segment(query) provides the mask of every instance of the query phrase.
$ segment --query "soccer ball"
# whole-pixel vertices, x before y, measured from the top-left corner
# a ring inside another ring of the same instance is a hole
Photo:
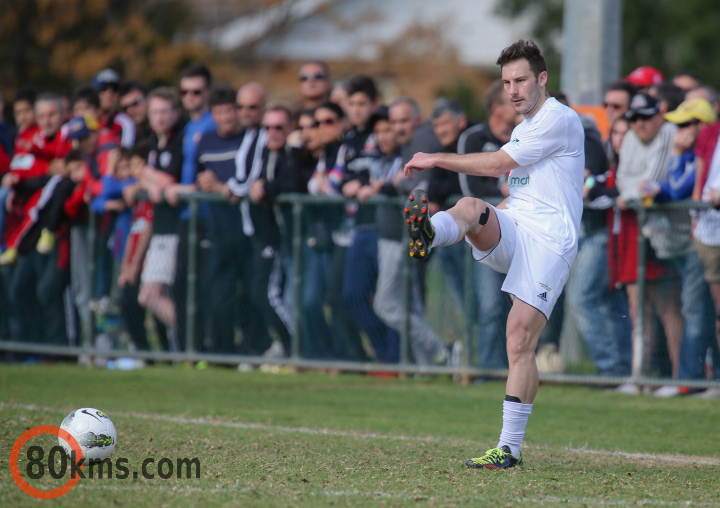
[[[109,417],[103,412],[93,408],[81,408],[70,413],[63,421],[60,428],[71,434],[79,444],[86,462],[92,462],[96,460],[102,460],[110,456],[116,446],[117,436],[115,426]],[[59,443],[70,458],[72,450],[70,446],[64,439],[58,438]]]

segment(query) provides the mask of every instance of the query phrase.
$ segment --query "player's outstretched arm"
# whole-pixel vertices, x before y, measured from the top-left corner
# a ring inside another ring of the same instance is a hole
[[[403,169],[406,176],[413,176],[412,170],[422,171],[435,167],[440,167],[448,170],[473,176],[490,176],[497,177],[519,166],[504,150],[490,153],[475,153],[462,155],[449,153],[438,153],[432,154],[416,153]]]

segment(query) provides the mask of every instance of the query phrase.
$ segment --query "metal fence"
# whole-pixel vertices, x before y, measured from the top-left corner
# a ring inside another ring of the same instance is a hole
[[[138,305],[138,320],[147,330],[150,348],[139,348],[135,337],[129,339],[127,319],[121,319],[115,304],[121,291],[108,253],[108,217],[91,216],[87,227],[87,263],[83,267],[92,294],[88,306],[89,314],[81,309],[77,336],[61,343],[52,340],[25,340],[10,333],[11,340],[0,340],[0,351],[98,359],[132,358],[151,361],[288,366],[297,368],[339,369],[341,371],[453,375],[463,379],[503,377],[508,374],[501,362],[504,354],[504,313],[509,309],[509,300],[498,290],[502,280],[474,260],[465,245],[435,250],[429,261],[420,263],[407,255],[407,232],[403,229],[392,245],[383,241],[383,227],[396,222],[401,225],[404,198],[371,197],[366,205],[338,197],[284,195],[268,206],[280,225],[277,236],[266,242],[274,248],[267,251],[288,281],[274,294],[291,311],[283,323],[273,328],[266,319],[262,330],[253,327],[264,311],[253,285],[258,280],[260,268],[236,275],[234,263],[251,263],[252,255],[262,257],[261,244],[233,242],[232,239],[246,239],[248,205],[231,204],[218,196],[195,192],[181,198],[185,209],[180,244],[183,270],[174,270],[182,276],[175,286],[185,288],[170,295],[177,307],[177,322],[167,339],[157,340],[163,325]],[[632,247],[637,252],[635,314],[631,344],[617,344],[627,357],[632,346],[632,372],[598,375],[573,312],[576,302],[559,302],[540,341],[541,381],[613,385],[627,382],[639,385],[719,386],[720,355],[718,355],[714,327],[715,312],[710,307],[702,315],[712,326],[693,339],[696,351],[684,355],[698,362],[702,371],[682,379],[668,377],[678,362],[677,328],[688,343],[685,323],[676,323],[677,309],[683,308],[683,316],[701,302],[684,301],[677,291],[667,292],[657,281],[687,286],[681,264],[689,254],[673,252],[672,236],[664,245],[649,240],[673,230],[676,235],[690,234],[684,230],[689,208],[705,208],[705,204],[684,201],[667,205],[631,205],[636,220]],[[373,307],[378,285],[377,270],[395,269],[400,286],[386,294],[393,297],[401,315]],[[214,264],[214,275],[208,275],[208,250],[218,249],[226,240],[225,273]],[[219,285],[246,299],[223,317]],[[599,230],[601,243],[603,231],[612,231],[626,219],[617,209],[609,213],[617,215]],[[219,339],[221,324],[230,333],[229,348],[221,348]],[[615,252],[628,253],[628,247],[604,233]],[[261,354],[271,344],[283,344],[284,354]],[[432,334],[446,345],[447,361],[432,342]],[[705,283],[696,272],[693,281],[699,287]],[[571,277],[585,277],[587,275],[575,269]],[[402,259],[392,257],[402,245]],[[225,217],[225,224],[217,221],[215,214]],[[375,266],[365,263],[375,255]],[[676,313],[664,314],[668,306]],[[8,272],[2,273],[7,287]],[[617,343],[622,337],[608,337]],[[254,228],[265,228],[261,221]],[[284,326],[288,333],[277,333]]]

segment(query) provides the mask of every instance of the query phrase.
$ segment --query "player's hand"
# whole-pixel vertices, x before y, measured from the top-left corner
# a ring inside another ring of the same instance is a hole
[[[404,167],[404,175],[408,177],[413,178],[413,169],[419,171],[423,171],[435,167],[434,159],[432,154],[426,154],[421,152],[417,152],[413,157]]]
[[[197,175],[197,182],[199,187],[203,192],[222,193],[222,184],[211,170],[204,170]]]
[[[148,189],[148,194],[150,201],[156,204],[160,203],[163,199],[163,192],[156,187],[153,186]]]
[[[14,187],[18,183],[20,179],[19,175],[12,173],[8,173],[2,177],[1,183],[2,187],[9,188]]]

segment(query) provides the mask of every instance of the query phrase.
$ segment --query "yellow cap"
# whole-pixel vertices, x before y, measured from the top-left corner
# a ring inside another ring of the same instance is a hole
[[[85,122],[86,127],[91,131],[95,131],[99,130],[99,123],[98,118],[94,115],[89,113],[82,116]]]
[[[710,104],[707,100],[700,98],[687,100],[680,104],[676,110],[665,114],[664,118],[669,121],[676,124],[682,124],[694,120],[698,120],[710,124],[716,122],[716,116]]]

